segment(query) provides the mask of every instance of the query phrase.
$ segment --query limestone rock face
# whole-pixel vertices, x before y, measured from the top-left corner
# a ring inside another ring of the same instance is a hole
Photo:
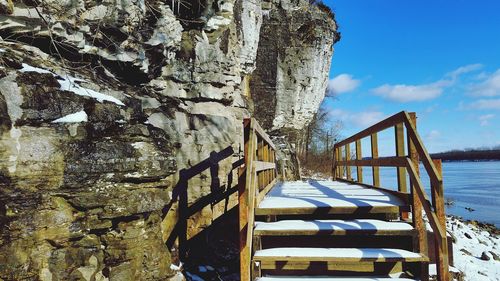
[[[30,46],[3,42],[1,55],[3,64],[0,82],[0,205],[0,277],[4,280],[110,280],[159,279],[169,276],[170,253],[164,245],[161,232],[162,208],[171,201],[172,177],[177,171],[175,154],[171,135],[144,122],[148,116],[141,108],[140,100],[133,97],[133,88],[122,85],[121,91],[112,90],[116,84],[103,87],[93,80],[89,71],[79,71],[78,76],[62,69],[58,63],[39,50]]]
[[[179,1],[86,1],[51,1],[4,1],[0,3],[0,36],[11,40],[0,40],[0,280],[167,280],[172,277],[171,263],[186,257],[189,239],[197,237],[220,216],[230,211],[236,204],[237,169],[242,163],[243,118],[250,117],[259,96],[251,94],[252,73],[263,73],[259,49],[260,33],[267,6],[259,0],[189,1],[189,9]],[[297,57],[294,67],[301,68],[299,61],[319,50],[331,50],[329,45],[319,47]],[[284,69],[292,63],[282,59],[278,64]],[[284,6],[296,7],[284,0]],[[289,18],[283,25],[293,24]],[[292,75],[285,71],[281,75]]]
[[[263,7],[264,17],[261,31],[257,59],[257,66],[250,83],[253,100],[255,104],[255,116],[262,124],[264,128],[273,131],[286,129],[301,130],[311,121],[325,95],[333,49],[333,45],[339,38],[336,23],[332,15],[309,3],[309,1],[287,1],[269,0],[264,3]]]

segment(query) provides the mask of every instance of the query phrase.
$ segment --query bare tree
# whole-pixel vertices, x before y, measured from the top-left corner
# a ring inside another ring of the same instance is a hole
[[[303,168],[312,172],[327,173],[331,164],[333,147],[336,140],[340,139],[340,133],[342,128],[342,124],[339,120],[334,120],[329,113],[328,109],[324,107],[320,107],[320,108],[309,125],[305,129],[305,135],[300,152],[300,156]]]

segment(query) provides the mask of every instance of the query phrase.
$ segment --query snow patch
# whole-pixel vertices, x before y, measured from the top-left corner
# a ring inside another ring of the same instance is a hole
[[[30,72],[45,73],[50,74],[57,78],[60,85],[60,90],[64,91],[68,91],[81,96],[87,96],[95,99],[100,102],[107,101],[123,106],[125,105],[123,102],[112,96],[100,93],[91,89],[85,88],[79,85],[78,82],[85,82],[85,80],[80,79],[67,75],[64,77],[59,76],[48,70],[36,67],[31,66],[23,62],[21,72]]]
[[[493,257],[490,252],[494,253],[500,257],[500,237],[483,230],[472,224],[463,222],[456,218],[452,217],[447,217],[447,230],[454,236],[455,240],[453,244],[453,249],[454,267],[465,274],[464,281],[491,280],[497,281],[500,280],[500,262]],[[490,257],[490,260],[481,260],[483,252]]]
[[[86,122],[88,121],[88,117],[85,111],[80,111],[75,113],[69,114],[53,121],[51,122],[54,123],[71,123]]]
[[[393,258],[412,258],[416,259],[421,258],[420,254],[401,249],[383,248],[303,248],[286,247],[282,248],[273,248],[256,251],[255,256],[256,258],[271,257],[300,257],[323,258],[341,258],[364,259]]]
[[[314,220],[310,221],[298,220],[285,220],[274,222],[256,222],[255,231],[316,231],[324,230],[331,231],[344,231],[367,230],[371,231],[386,230],[398,230],[409,231],[413,229],[413,228],[410,224],[401,222],[389,222],[372,219],[356,219],[354,220]]]
[[[24,73],[25,72],[31,72],[44,73],[51,74],[55,76],[55,74],[48,70],[36,67],[34,67],[24,63],[22,63],[22,69],[19,70],[19,71]]]
[[[111,96],[100,93],[91,89],[86,88],[82,87],[75,82],[84,82],[86,81],[69,76],[66,78],[62,78],[62,80],[58,79],[61,86],[61,90],[69,91],[81,96],[87,96],[95,99],[102,103],[104,101],[109,101],[119,105],[124,106],[125,104],[116,98]]]
[[[359,185],[333,181],[321,181],[311,180],[309,181],[300,181],[279,183],[272,189],[260,204],[258,208],[263,209],[273,209],[280,208],[287,209],[300,208],[337,207],[368,207],[391,206],[404,206],[405,203],[397,197],[387,192],[381,190],[371,189]]]
[[[170,267],[170,269],[173,271],[181,271],[182,269],[182,263],[178,264],[180,265],[171,264]]]

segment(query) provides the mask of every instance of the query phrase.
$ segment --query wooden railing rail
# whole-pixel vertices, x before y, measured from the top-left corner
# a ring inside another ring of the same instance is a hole
[[[435,242],[435,249],[437,265],[438,281],[449,281],[448,247],[446,239],[446,227],[444,207],[444,193],[440,160],[432,160],[426,149],[416,129],[416,114],[403,111],[392,116],[334,145],[332,173],[334,180],[363,183],[363,166],[372,167],[373,176],[371,187],[380,188],[380,174],[379,167],[395,167],[397,172],[398,192],[411,194],[412,223],[417,232],[416,250],[423,254],[428,255],[428,250],[427,232],[421,211],[425,211],[432,229]],[[395,157],[379,157],[378,150],[378,132],[394,127],[395,143]],[[429,177],[431,190],[431,200],[429,200],[420,178],[419,163],[422,162]],[[371,158],[363,159],[361,147],[361,139],[370,137],[371,151]],[[357,179],[353,181],[351,167],[356,167]],[[407,191],[406,172],[409,176],[411,191]],[[408,213],[401,213],[402,220],[408,218]],[[355,153],[351,156],[351,147],[354,143]],[[405,145],[405,130],[407,140]]]
[[[239,193],[238,197],[239,203],[239,220],[240,242],[240,264],[241,280],[246,281],[251,280],[251,258],[253,249],[252,244],[255,209],[274,185],[277,180],[276,155],[275,147],[270,138],[260,126],[254,118],[244,120],[244,147],[245,165],[239,169],[239,181],[238,185]]]

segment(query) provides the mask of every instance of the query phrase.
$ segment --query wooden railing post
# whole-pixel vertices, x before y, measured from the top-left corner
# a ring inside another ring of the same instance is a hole
[[[340,159],[343,160],[343,163],[341,167],[340,173],[340,177],[344,179],[345,178],[347,178],[347,170],[345,162],[347,160],[345,150],[345,146],[343,147],[339,147],[339,149]]]
[[[373,133],[370,137],[371,141],[371,151],[372,159],[378,159],[378,140],[377,133]],[[378,187],[380,187],[380,175],[379,170],[380,170],[378,166],[372,166],[372,168],[373,186]]]
[[[403,123],[399,123],[395,125],[395,134],[396,156],[400,157],[404,157],[405,155],[404,132],[404,125]],[[407,192],[405,167],[397,167],[397,173],[398,191],[401,192],[405,193]]]
[[[362,155],[361,140],[357,140],[355,143],[356,149],[356,159],[358,160],[362,160]],[[363,183],[363,177],[362,166],[359,165],[355,168],[357,168],[357,180],[359,183]]]
[[[343,176],[343,166],[336,164],[337,170],[337,174],[336,178],[342,178]],[[341,147],[338,147],[337,145],[337,161],[342,161]]]
[[[345,148],[345,152],[346,160],[347,161],[351,160],[350,148],[350,144],[346,144]],[[352,181],[351,172],[351,165],[350,167],[347,163],[346,166],[346,179],[350,181],[351,179]]]
[[[418,234],[418,240],[413,242],[415,242],[414,249],[420,253],[427,255],[428,253],[428,243],[427,232],[423,218],[423,204],[419,198],[416,194],[416,187],[414,182],[410,179],[411,192],[412,196],[412,223]],[[417,169],[417,175],[416,176],[420,178],[419,165],[419,158],[418,153],[413,142],[409,136],[407,136],[408,148],[408,153],[409,157],[413,164]],[[416,120],[417,122],[416,113],[409,113],[410,120],[415,128],[417,127]]]
[[[445,236],[435,239],[441,239],[441,241],[436,241],[436,250],[437,272],[439,281],[449,280],[449,266],[448,247],[446,233],[446,221],[444,201],[444,190],[443,186],[442,182],[436,182],[432,188],[431,188],[433,204],[440,225],[445,231]],[[442,178],[442,163],[440,159],[433,159],[433,162],[440,177]]]
[[[252,244],[252,234],[254,214],[254,205],[253,207],[256,181],[256,176],[255,169],[252,164],[256,157],[256,137],[251,118],[244,121],[245,167],[239,170],[241,171],[238,190],[239,190],[238,198],[239,218],[240,244],[240,280],[245,281],[249,281],[251,277],[251,272],[250,268]]]
[[[405,151],[404,128],[404,123],[399,123],[395,125],[395,141],[396,157],[405,157]],[[404,193],[408,193],[407,187],[406,176],[406,172],[404,167],[396,167],[397,175],[398,191]],[[410,217],[408,212],[401,212],[401,219],[406,220]]]
[[[332,179],[334,182],[337,178],[338,177],[337,172],[337,163],[338,159],[337,156],[338,156],[337,152],[338,150],[336,145],[334,145],[332,155],[333,153],[332,162],[332,172],[331,170],[332,175]]]
[[[335,167],[339,168],[337,178],[344,178],[344,173],[347,181],[353,182],[351,175],[351,167],[356,165],[358,174],[358,182],[363,180],[361,166],[372,166],[373,176],[373,186],[380,187],[379,166],[396,167],[397,171],[398,192],[408,194],[406,171],[410,177],[410,187],[413,225],[417,232],[415,243],[415,251],[428,256],[428,244],[427,231],[423,219],[423,211],[426,214],[433,232],[436,248],[438,281],[449,281],[449,266],[444,203],[444,196],[441,167],[441,162],[432,160],[416,130],[416,114],[402,111],[352,136],[337,143],[338,149],[335,153],[339,162],[335,163]],[[395,131],[395,140],[396,156],[379,158],[377,133],[392,127]],[[431,181],[432,205],[428,200],[420,176],[419,165],[421,160]],[[361,139],[369,136],[371,140],[372,160],[362,159],[361,146]],[[351,161],[350,146],[351,142],[356,144],[356,160]],[[428,280],[428,267],[422,267],[422,280]],[[407,212],[401,212],[401,219],[407,220],[409,216]],[[408,148],[408,155],[405,155],[405,144]],[[406,128],[407,138],[405,142],[405,129]]]

